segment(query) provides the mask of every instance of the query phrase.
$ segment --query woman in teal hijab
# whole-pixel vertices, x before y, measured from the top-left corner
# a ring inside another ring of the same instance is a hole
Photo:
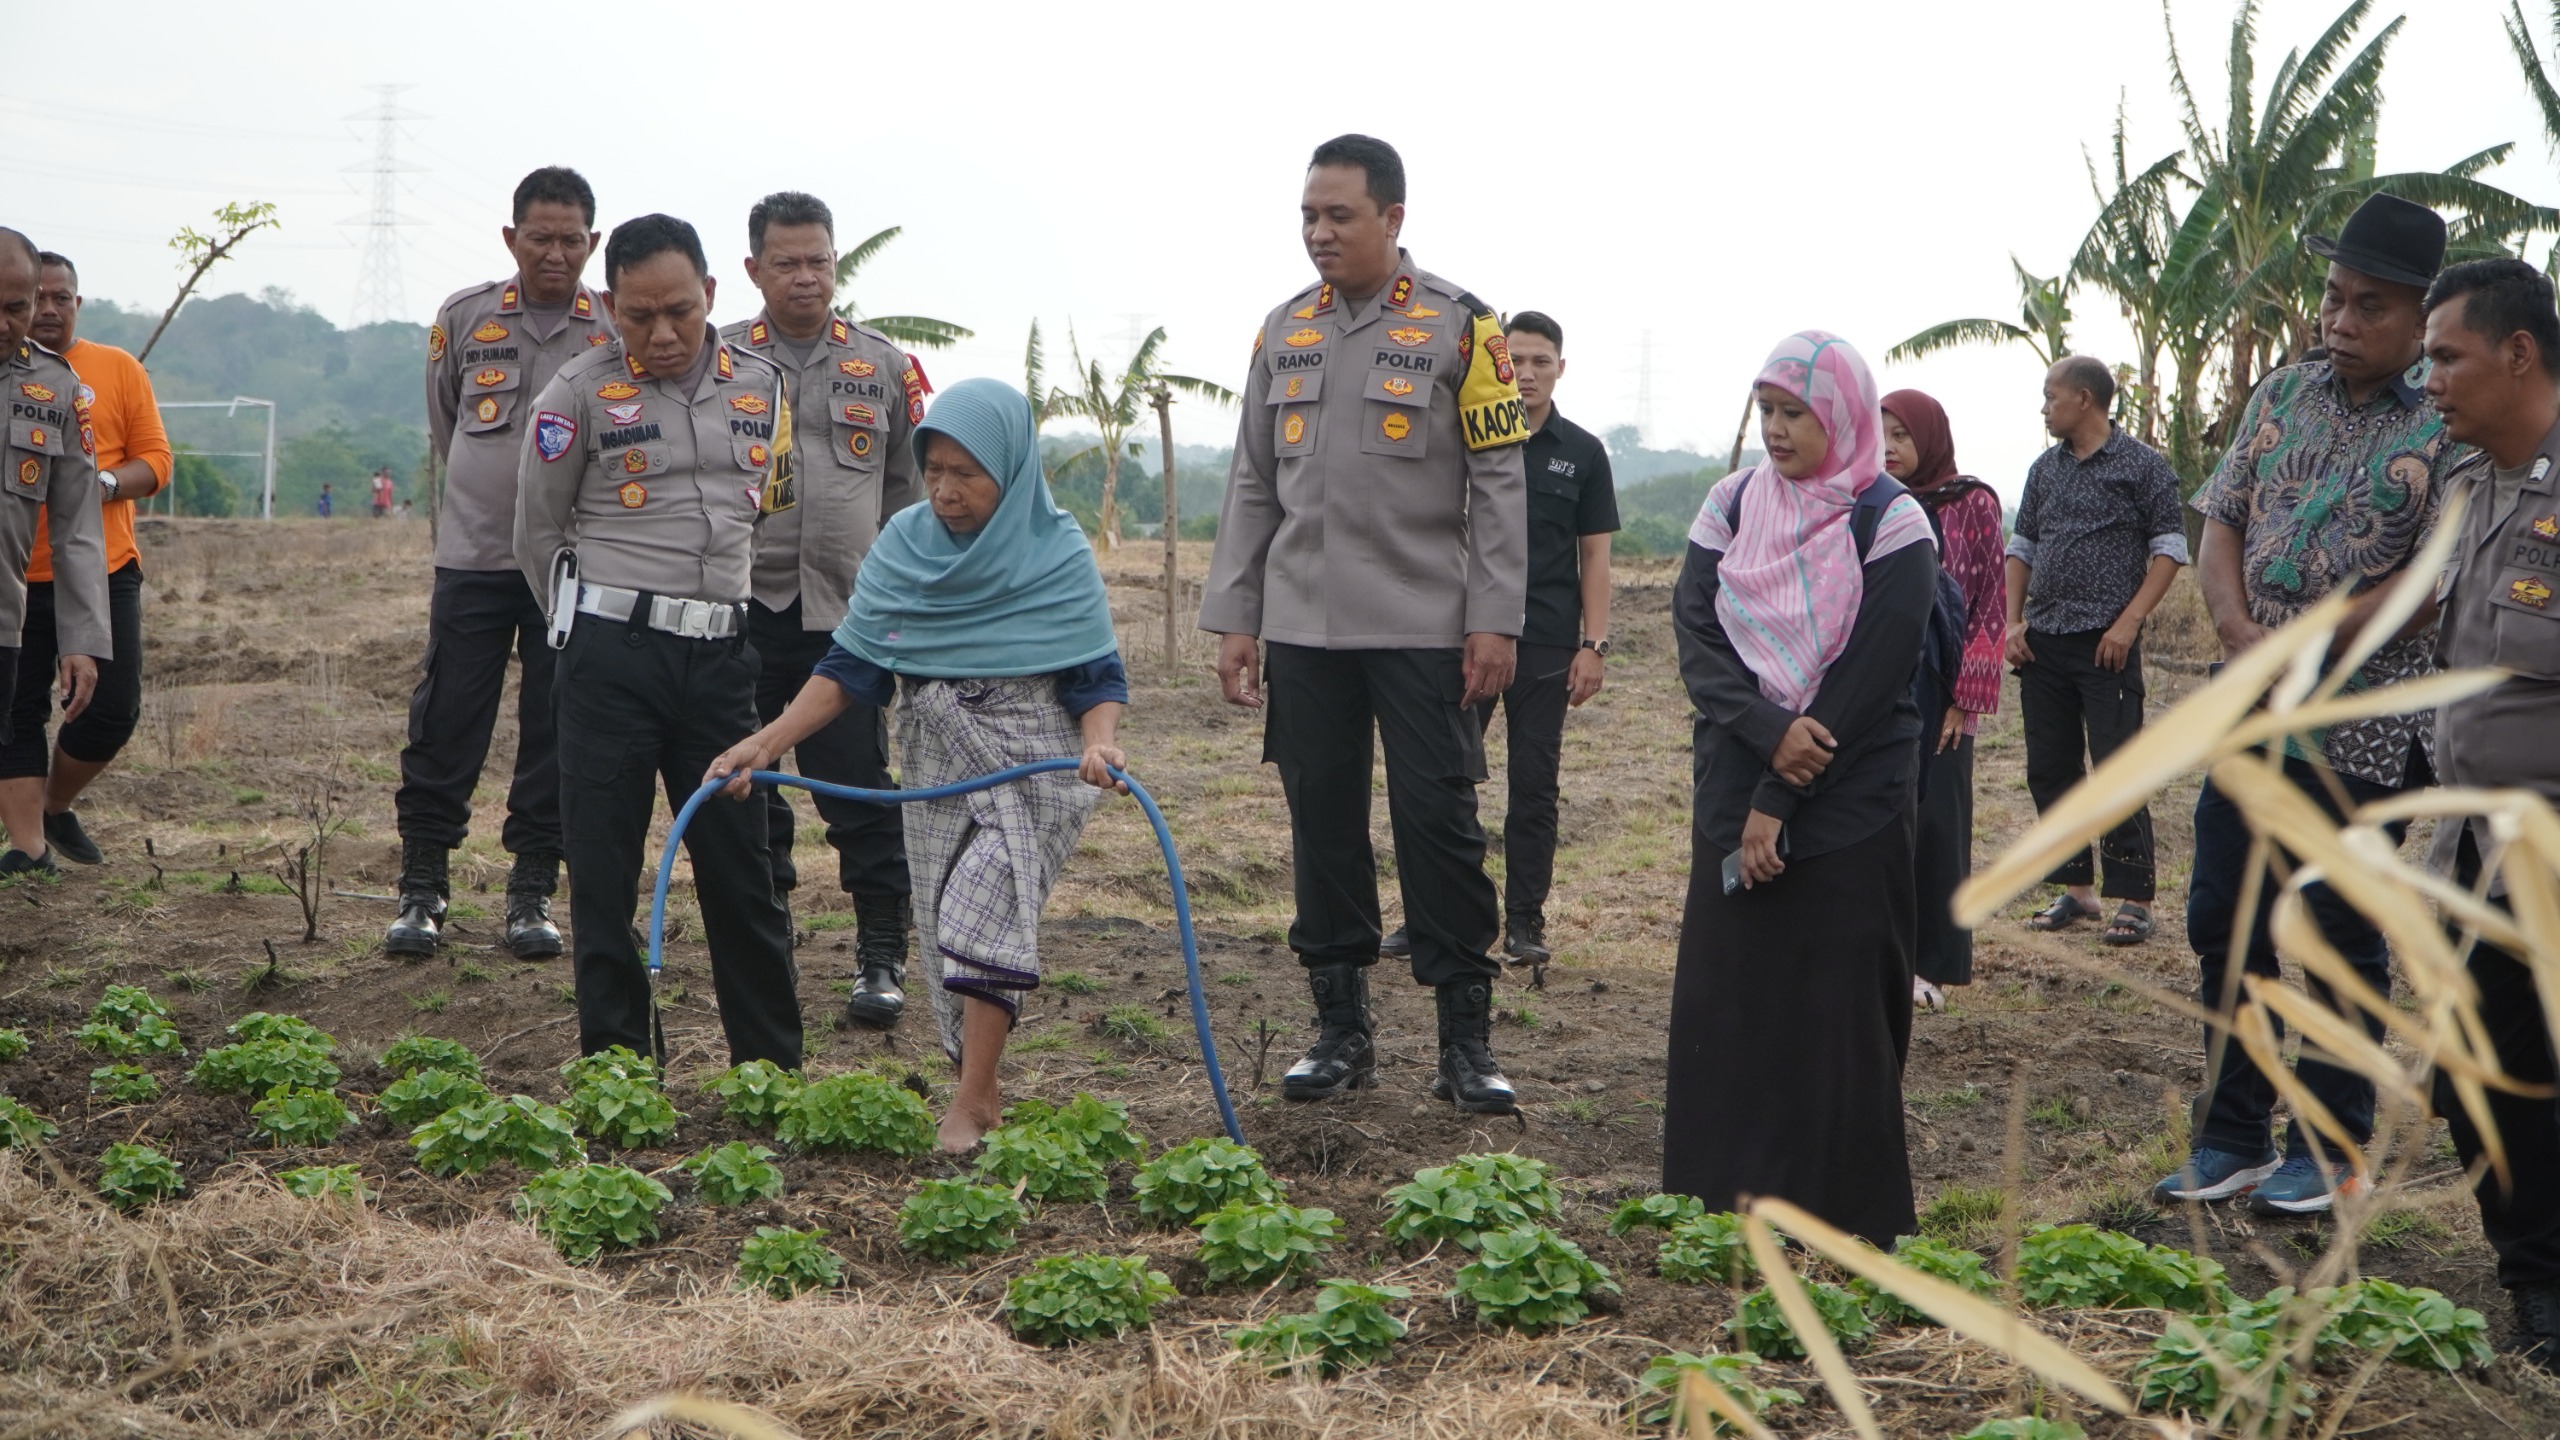
[[[706,780],[728,779],[725,795],[749,796],[748,771],[764,768],[843,711],[850,696],[885,708],[903,690],[899,715],[904,784],[922,789],[1037,760],[1081,753],[1078,774],[1051,773],[951,800],[910,803],[903,818],[920,948],[940,970],[933,1004],[961,1081],[939,1131],[944,1150],[969,1150],[1002,1118],[997,1066],[1021,996],[1039,984],[1038,916],[1089,816],[1126,762],[1115,736],[1129,694],[1102,578],[1081,528],[1054,503],[1041,472],[1030,406],[1021,393],[996,380],[966,380],[941,395],[913,436],[928,502],[895,515],[861,564],[846,618],[808,684],[779,718],[712,762]]]

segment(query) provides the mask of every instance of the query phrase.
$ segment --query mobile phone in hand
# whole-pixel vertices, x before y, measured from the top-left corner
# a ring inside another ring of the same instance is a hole
[[[1738,892],[1742,887],[1742,854],[1738,849],[1728,854],[1722,863],[1721,876],[1723,893],[1729,896]]]

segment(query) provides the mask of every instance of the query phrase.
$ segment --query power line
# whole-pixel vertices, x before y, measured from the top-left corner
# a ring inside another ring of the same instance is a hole
[[[383,84],[371,87],[380,98],[376,108],[346,118],[371,121],[374,127],[374,153],[370,162],[344,168],[371,175],[371,203],[366,215],[342,223],[363,225],[359,274],[353,309],[355,325],[407,318],[398,229],[412,223],[395,209],[399,173],[413,168],[400,163],[397,153],[400,121],[420,118],[397,107],[396,95],[410,86]]]

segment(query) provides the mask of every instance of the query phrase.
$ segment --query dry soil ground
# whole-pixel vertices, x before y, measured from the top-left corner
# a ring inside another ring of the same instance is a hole
[[[431,1179],[377,1114],[326,1156],[361,1162],[380,1203],[352,1219],[284,1201],[258,1177],[307,1158],[252,1145],[243,1101],[195,1094],[164,1061],[169,1099],[135,1108],[93,1099],[72,1032],[108,982],[146,985],[172,1003],[194,1050],[249,1009],[295,1011],[340,1037],[352,1094],[387,1083],[371,1058],[404,1031],[453,1036],[484,1053],[496,1087],[553,1099],[574,1038],[567,964],[520,964],[491,946],[506,862],[497,846],[510,722],[457,868],[457,944],[425,964],[386,958],[377,945],[397,860],[390,802],[428,594],[423,525],[193,522],[148,533],[153,677],[142,732],[84,809],[110,863],[0,892],[0,1019],[37,1037],[0,1084],[63,1126],[56,1169],[0,1157],[0,1422],[75,1400],[96,1434],[588,1434],[614,1406],[674,1385],[760,1402],[810,1434],[1607,1434],[1650,1355],[1716,1347],[1734,1295],[1655,1278],[1649,1242],[1605,1236],[1606,1207],[1651,1190],[1658,1163],[1664,1014],[1686,870],[1688,712],[1675,675],[1665,565],[1624,573],[1609,689],[1570,720],[1551,968],[1504,983],[1496,1045],[1526,1102],[1520,1120],[1466,1119],[1431,1101],[1428,997],[1380,972],[1385,1085],[1334,1105],[1282,1105],[1275,1082],[1306,1037],[1309,1003],[1282,939],[1290,907],[1285,813],[1253,719],[1220,704],[1199,636],[1167,679],[1154,547],[1107,561],[1137,691],[1126,733],[1133,768],[1159,795],[1190,868],[1216,1036],[1251,1140],[1299,1201],[1345,1217],[1337,1273],[1383,1274],[1416,1288],[1412,1336],[1387,1368],[1328,1388],[1265,1380],[1222,1361],[1222,1328],[1304,1297],[1201,1295],[1190,1237],[1135,1229],[1126,1203],[1044,1211],[1014,1252],[974,1272],[919,1261],[888,1238],[896,1204],[942,1161],[787,1157],[788,1196],[742,1213],[678,1202],[660,1244],[572,1272],[507,1213],[519,1176]],[[2143,1193],[2182,1150],[2183,1110],[2201,1072],[2198,1037],[2105,972],[2186,988],[2193,964],[2179,937],[2192,779],[2155,806],[2163,862],[2160,936],[2134,953],[2025,933],[2023,903],[1980,935],[1977,983],[1918,1023],[1907,1082],[1914,1166],[1934,1231],[1997,1247],[1987,1198],[2012,1181],[2027,1220],[2091,1219],[2216,1254],[2253,1295],[2306,1261],[2318,1231],[2227,1211],[2157,1215]],[[1141,816],[1126,802],[1105,806],[1064,878],[1043,941],[1054,984],[1030,1001],[1006,1065],[1009,1095],[1120,1098],[1158,1141],[1216,1130],[1190,1031],[1165,879]],[[1384,1190],[1463,1151],[1513,1148],[1551,1161],[1573,1203],[1566,1229],[1625,1284],[1615,1311],[1540,1341],[1486,1338],[1442,1295],[1460,1259],[1398,1250],[1379,1235]],[[1085,1247],[1148,1255],[1183,1287],[1151,1337],[1036,1355],[994,1328],[1003,1283],[1031,1258]],[[2560,1434],[2560,1389],[2505,1365],[2455,1381],[2393,1366],[2332,1433],[2432,1437]],[[2488,1254],[2438,1129],[2365,1268],[2506,1317]],[[2019,1398],[2015,1371],[1934,1331],[1890,1332],[1857,1366],[1895,1435],[1953,1435]],[[852,974],[844,897],[804,888],[796,902],[813,1068],[884,1063],[947,1079],[920,1022],[886,1035],[830,1025]],[[671,948],[673,1094],[690,1115],[675,1148],[623,1157],[648,1170],[740,1131],[697,1088],[725,1063],[688,891]],[[849,1266],[849,1292],[778,1307],[724,1289],[742,1235],[780,1222],[825,1226]],[[194,1196],[123,1222],[79,1200],[105,1144],[139,1137],[179,1159]],[[2030,820],[2013,709],[1982,734],[1978,851],[1995,850]],[[2163,1320],[2139,1313],[2057,1318],[2055,1326],[2120,1376]],[[2184,588],[2154,634],[2155,703],[2173,701],[2201,633]],[[314,942],[280,874],[320,823],[333,824]],[[1769,1417],[1791,1436],[1843,1432],[1809,1369],[1776,1366],[1813,1403]],[[1119,1006],[1157,1017],[1164,1039],[1107,1038],[1097,1021]],[[1497,835],[1504,806],[1498,730],[1484,813]],[[2095,1435],[2136,1433],[2085,1413]]]

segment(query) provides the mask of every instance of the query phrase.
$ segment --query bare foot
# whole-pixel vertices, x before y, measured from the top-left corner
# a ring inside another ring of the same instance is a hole
[[[987,1132],[997,1127],[1001,1121],[1000,1111],[992,1107],[977,1108],[955,1098],[939,1127],[939,1149],[946,1153],[964,1153],[977,1147]]]

